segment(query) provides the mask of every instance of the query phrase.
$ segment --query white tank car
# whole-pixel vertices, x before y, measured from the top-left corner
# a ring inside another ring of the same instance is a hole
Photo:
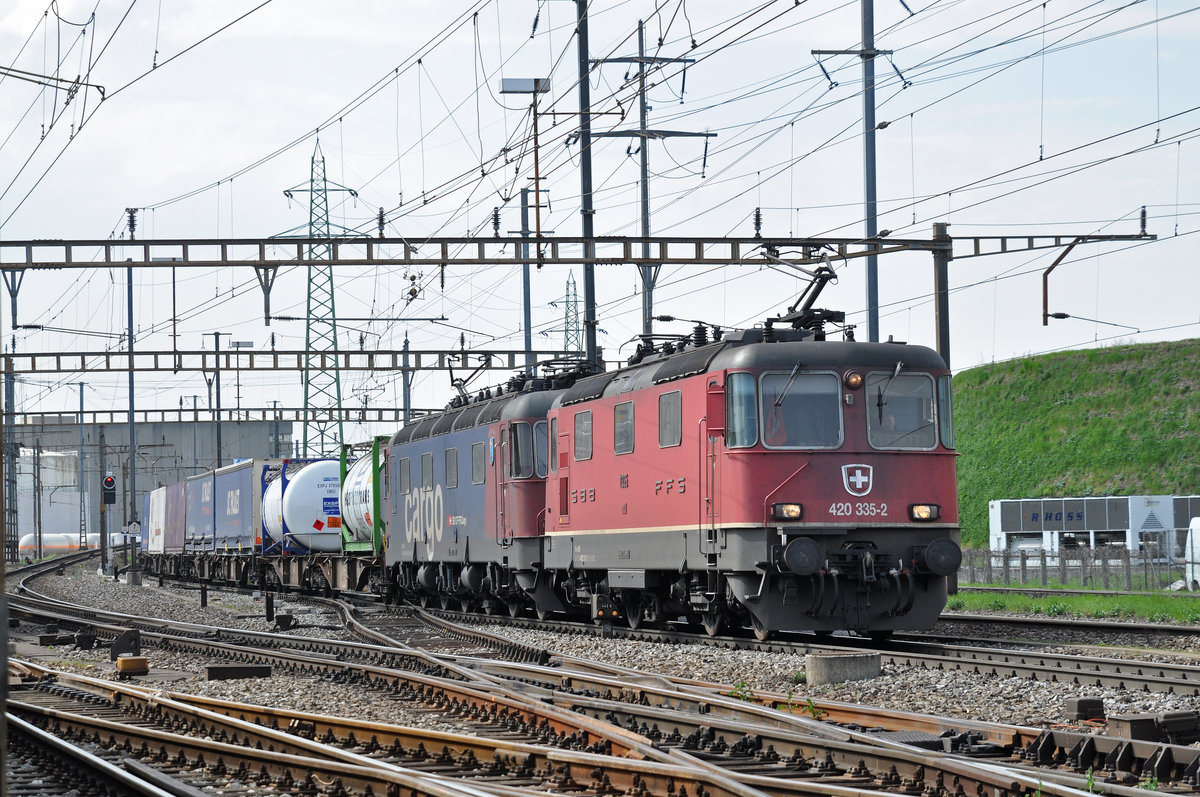
[[[356,461],[350,468],[341,492],[341,507],[343,522],[355,542],[371,542],[373,538],[373,515],[375,482],[372,477],[372,458],[369,453]]]
[[[78,533],[44,533],[42,547],[43,556],[47,557],[77,552],[80,550]],[[36,555],[36,536],[33,532],[22,536],[19,541],[18,550],[21,559],[32,558]],[[116,547],[127,543],[127,535],[114,531],[110,536],[110,547]],[[86,549],[97,549],[100,545],[100,535],[96,533],[88,533],[86,537]]]
[[[286,488],[282,477],[272,482],[264,493],[262,509],[265,527],[273,542],[294,542],[312,551],[328,552],[341,550],[342,542],[340,506],[339,502],[340,464],[335,459],[311,462],[293,473],[289,465]]]

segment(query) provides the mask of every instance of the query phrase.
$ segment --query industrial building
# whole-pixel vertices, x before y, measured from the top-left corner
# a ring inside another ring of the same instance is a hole
[[[130,494],[129,426],[122,424],[87,424],[80,426],[75,415],[25,415],[24,422],[5,427],[6,445],[15,446],[15,472],[7,474],[5,548],[6,559],[15,560],[18,541],[29,534],[73,533],[81,536],[101,533],[101,481],[110,473],[116,480],[116,503],[105,508],[105,528],[110,533],[126,529],[134,520],[141,521],[143,496],[149,491],[213,468],[217,465],[217,423],[207,420],[135,423],[134,494]],[[284,457],[292,455],[292,423],[272,420],[226,421],[221,422],[221,462],[227,464],[242,458],[267,455]]]

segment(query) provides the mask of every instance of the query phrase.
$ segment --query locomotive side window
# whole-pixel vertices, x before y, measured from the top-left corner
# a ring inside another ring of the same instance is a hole
[[[866,377],[866,405],[868,440],[872,447],[880,449],[905,449],[928,450],[937,446],[937,434],[933,379],[927,374],[894,374],[890,372],[875,372]]]
[[[938,378],[939,405],[940,411],[940,430],[942,442],[944,446],[951,449],[955,449],[955,441],[952,414],[952,390],[951,377],[948,373]]]
[[[472,484],[481,485],[485,483],[486,463],[486,458],[485,443],[481,442],[477,442],[472,445],[472,460],[471,464],[472,470]]]
[[[433,456],[432,452],[422,453],[421,464],[421,486],[422,490],[428,491],[433,489],[434,475]]]
[[[632,401],[618,403],[614,408],[614,453],[619,455],[634,452],[634,407]]]
[[[549,456],[549,443],[547,431],[547,422],[538,420],[533,427],[533,435],[534,471],[536,476],[543,478],[547,476],[547,464]]]
[[[842,429],[840,383],[839,377],[832,373],[801,373],[799,364],[788,372],[765,372],[761,379],[761,407],[764,445],[774,448],[836,448],[842,444]]]
[[[534,471],[533,444],[530,425],[526,422],[514,422],[512,426],[512,462],[511,477],[523,479],[532,476]]]
[[[410,461],[407,457],[398,461],[398,493],[404,495],[410,494],[411,489]]]
[[[558,419],[556,417],[550,420],[548,447],[549,449],[549,472],[557,472],[558,466]]]
[[[682,431],[681,391],[673,391],[659,395],[658,414],[658,435],[660,448],[673,447],[681,445]]]
[[[730,448],[748,447],[757,444],[757,394],[754,374],[738,372],[730,374],[727,381],[726,422],[726,446]]]
[[[448,448],[445,453],[445,486],[449,489],[456,488],[458,484],[458,460],[456,448]]]
[[[592,456],[592,411],[582,411],[576,413],[574,417],[574,433],[573,454],[576,461],[590,460]]]

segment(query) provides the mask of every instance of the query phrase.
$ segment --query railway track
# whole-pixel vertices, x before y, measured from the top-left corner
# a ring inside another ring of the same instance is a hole
[[[1114,795],[1130,794],[1139,777],[1183,789],[1196,787],[1196,750],[1107,738],[1082,738],[1030,729],[907,715],[765,694],[734,696],[728,686],[669,679],[530,649],[528,655],[496,657],[496,651],[511,649],[512,643],[495,634],[482,634],[413,610],[372,611],[356,622],[386,644],[317,640],[234,630],[218,641],[212,628],[200,626],[164,633],[146,630],[147,642],[250,662],[266,662],[298,675],[346,678],[427,711],[458,718],[465,733],[442,738],[446,759],[507,761],[513,748],[498,749],[493,742],[517,745],[531,766],[504,771],[509,788],[543,791],[576,787],[579,793],[627,793],[664,794],[688,781],[687,794],[843,794],[844,790],[939,794],[1070,794],[1087,786]],[[408,749],[429,730],[413,731],[415,737],[383,744],[380,727],[275,710],[255,722],[314,741],[357,751],[360,746]],[[76,622],[102,636],[117,632],[116,617],[78,608],[73,616],[53,601],[41,608],[61,622]],[[618,770],[611,761],[639,761],[635,771]],[[479,768],[459,768],[470,783],[479,777]],[[441,640],[439,652],[419,650],[428,640]],[[572,770],[559,755],[582,756]],[[484,749],[479,746],[484,736],[500,736]],[[14,603],[30,612],[27,594]],[[221,714],[214,704],[192,707]],[[783,640],[764,646],[780,650]]]
[[[966,670],[984,675],[1110,687],[1131,690],[1200,696],[1200,671],[1193,665],[1176,665],[1029,650],[927,642],[911,637],[881,643],[860,638],[836,636],[820,639],[807,634],[782,634],[767,643],[740,636],[713,637],[672,627],[628,629],[618,627],[602,629],[575,624],[507,618],[471,616],[471,624],[485,627],[511,625],[580,634],[610,635],[626,639],[708,645],[737,649],[773,652],[801,657],[811,653],[872,650],[880,653],[882,661],[899,666],[943,670]]]
[[[1005,629],[1019,628],[1042,629],[1057,631],[1072,631],[1089,634],[1103,635],[1107,633],[1132,634],[1142,634],[1153,637],[1177,638],[1182,637],[1200,637],[1200,626],[1187,624],[1145,623],[1126,621],[1111,621],[1077,618],[1056,618],[1035,616],[976,615],[944,612],[939,620],[943,623],[964,624],[979,626],[993,625]]]

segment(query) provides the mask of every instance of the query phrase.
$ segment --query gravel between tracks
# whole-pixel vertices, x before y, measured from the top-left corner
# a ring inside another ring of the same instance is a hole
[[[805,667],[802,659],[790,655],[709,648],[699,645],[660,644],[512,629],[505,633],[515,641],[559,652],[667,675],[705,680],[757,691],[792,692],[796,697],[840,701],[908,711],[1040,727],[1076,725],[1062,713],[1068,697],[1099,697],[1109,714],[1200,710],[1200,698],[1003,678],[967,673],[915,669],[885,664],[880,678],[843,684],[811,686],[796,682]],[[425,712],[413,712],[382,694],[326,682],[314,690],[311,679],[277,674],[268,684],[260,681],[206,681],[199,675],[204,665],[197,656],[149,650],[152,667],[179,671],[181,678],[162,684],[168,690],[420,727],[451,730]],[[62,577],[42,580],[38,588],[54,597],[84,606],[113,607],[151,617],[270,631],[261,601],[248,596],[210,591],[208,609],[200,610],[197,592],[147,584],[137,587],[98,578],[94,572],[75,568]],[[1162,661],[1183,658],[1161,650],[1141,650],[1154,640],[1132,636],[1105,640],[1107,646],[1089,650],[1089,654]],[[291,611],[301,623],[292,633],[338,639],[338,633],[325,627],[334,621],[306,606],[292,603],[277,606],[276,612]],[[107,658],[63,646],[54,664],[101,677],[112,677]],[[1177,640],[1176,649],[1200,650],[1200,638]],[[1078,642],[1067,629],[1059,639],[1066,645]],[[1103,732],[1103,727],[1079,726],[1083,729]]]

